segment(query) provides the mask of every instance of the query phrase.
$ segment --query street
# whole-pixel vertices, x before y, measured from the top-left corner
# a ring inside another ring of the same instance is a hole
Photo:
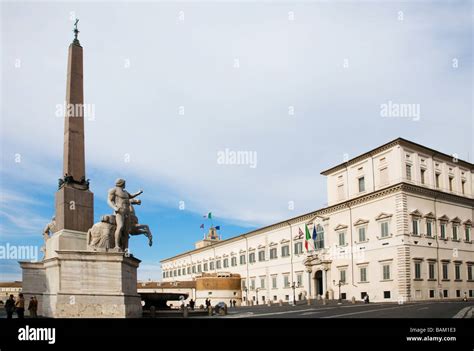
[[[427,302],[418,302],[401,304],[393,303],[345,304],[311,305],[313,306],[301,305],[293,306],[289,305],[281,306],[260,306],[229,308],[227,316],[219,318],[456,318],[472,318],[472,312],[474,309],[474,302],[448,301],[429,301]]]

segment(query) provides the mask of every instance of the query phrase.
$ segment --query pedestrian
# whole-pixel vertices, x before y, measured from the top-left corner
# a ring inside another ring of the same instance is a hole
[[[19,319],[23,319],[24,318],[25,302],[24,297],[22,293],[19,293],[18,298],[18,299],[15,303],[15,309],[17,313]]]
[[[466,302],[468,301],[467,294],[468,293],[464,292],[463,301],[467,301]]]
[[[4,305],[7,315],[7,319],[12,319],[13,313],[15,309],[15,303],[14,296],[12,295],[10,295],[5,304],[5,307]]]
[[[364,303],[368,304],[370,302],[368,293],[366,293],[364,297]]]
[[[236,300],[233,300],[233,306],[235,309],[236,305]]]
[[[38,302],[35,296],[30,297],[30,301],[28,307],[30,318],[37,318],[37,314]]]
[[[189,305],[192,311],[193,309],[194,311],[195,302],[192,298],[189,303]]]
[[[230,300],[230,302],[229,306],[232,307],[233,307],[233,300]]]

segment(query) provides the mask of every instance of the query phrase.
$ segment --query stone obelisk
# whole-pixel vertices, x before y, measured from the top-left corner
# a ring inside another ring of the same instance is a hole
[[[59,189],[56,193],[55,203],[56,217],[56,231],[67,230],[86,232],[93,224],[93,194],[89,189],[89,182],[86,178],[85,169],[84,117],[83,69],[83,49],[77,37],[78,32],[76,20],[74,31],[75,37],[69,47],[68,58],[64,136],[63,178],[59,180]]]

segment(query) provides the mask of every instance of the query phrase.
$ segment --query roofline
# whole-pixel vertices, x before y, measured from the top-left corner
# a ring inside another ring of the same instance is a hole
[[[452,160],[453,156],[441,152],[406,139],[399,137],[387,143],[377,147],[371,150],[353,158],[345,162],[341,163],[326,170],[319,173],[326,176],[348,166],[356,163],[364,159],[377,154],[383,151],[396,145],[403,145],[410,146],[422,149],[428,151],[433,156],[437,155],[445,159]],[[474,164],[464,160],[458,159],[456,163],[462,164],[473,172],[474,168]]]
[[[343,208],[345,204],[356,202],[365,197],[370,197],[378,193],[382,193],[388,190],[402,186],[413,187],[418,189],[427,190],[440,194],[462,199],[474,203],[474,199],[467,198],[459,195],[453,194],[436,189],[432,189],[405,182],[401,182],[394,184],[367,194],[364,194],[332,205],[285,220],[242,234],[233,237],[225,240],[220,241],[214,244],[197,249],[190,250],[174,256],[161,260],[160,263],[165,263],[191,254],[195,254],[209,249],[213,247],[219,246],[242,239],[244,237],[253,236],[272,229],[276,229],[286,224],[287,225],[303,221],[307,218],[315,217],[317,215],[324,216],[325,213],[334,209]]]

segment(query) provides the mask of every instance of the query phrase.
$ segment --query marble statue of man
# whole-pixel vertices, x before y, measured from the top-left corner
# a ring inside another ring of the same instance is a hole
[[[121,251],[125,250],[125,238],[129,235],[131,228],[130,200],[143,193],[142,190],[134,194],[128,193],[125,189],[125,185],[126,183],[124,179],[117,179],[116,181],[115,188],[110,189],[108,193],[108,205],[113,208],[115,215],[116,228],[114,237],[115,237],[115,249]]]

